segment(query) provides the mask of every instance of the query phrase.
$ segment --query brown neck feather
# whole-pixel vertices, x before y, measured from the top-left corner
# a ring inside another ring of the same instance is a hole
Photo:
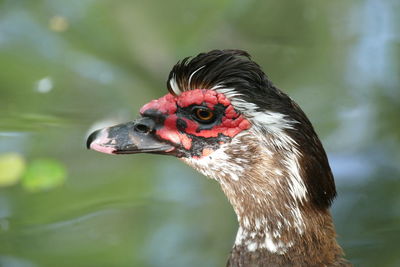
[[[243,202],[244,209],[244,214],[238,216],[240,226],[235,243],[230,256],[228,266],[331,266],[342,261],[342,251],[335,239],[335,231],[330,213],[326,210],[322,211],[306,206],[299,207],[299,210],[294,212],[290,206],[284,204],[274,208],[266,206],[253,207],[245,202]],[[243,208],[235,208],[236,211]],[[259,214],[262,214],[261,219]]]
[[[237,215],[240,227],[227,266],[349,266],[346,261],[342,259],[342,250],[336,241],[336,236],[331,216],[327,207],[321,207],[314,204],[305,186],[295,181],[293,166],[298,166],[289,160],[295,159],[288,154],[279,150],[260,146],[260,140],[254,140],[254,134],[246,134],[233,141],[247,146],[239,146],[232,145],[223,150],[222,156],[214,155],[206,162],[184,160],[204,174],[217,180],[221,185],[222,189],[231,203]]]

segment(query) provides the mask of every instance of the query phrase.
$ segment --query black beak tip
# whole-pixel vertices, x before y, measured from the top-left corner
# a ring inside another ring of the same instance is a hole
[[[87,137],[86,145],[87,149],[90,149],[91,143],[96,139],[98,134],[100,130],[97,130],[95,131],[89,135],[88,139]]]

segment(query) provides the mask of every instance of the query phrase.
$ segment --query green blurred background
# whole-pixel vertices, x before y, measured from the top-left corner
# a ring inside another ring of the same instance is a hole
[[[336,179],[339,195],[332,209],[340,242],[350,260],[358,266],[400,266],[399,244],[400,236],[400,18],[400,2],[396,0],[321,1],[317,0],[284,1],[246,0],[166,1],[56,0],[0,0],[0,267],[56,266],[224,266],[238,227],[233,211],[216,183],[203,177],[174,158],[153,155],[111,156],[85,150],[85,139],[91,129],[136,118],[141,105],[166,93],[165,80],[173,64],[184,57],[217,48],[240,48],[248,51],[278,87],[282,88],[294,98],[310,117],[326,148]]]

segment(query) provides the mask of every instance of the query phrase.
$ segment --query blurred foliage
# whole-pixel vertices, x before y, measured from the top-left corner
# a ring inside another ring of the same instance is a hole
[[[13,153],[6,153],[8,154],[4,154],[0,155],[0,187],[13,185],[17,183],[21,177],[25,169],[25,162],[23,158],[19,154]]]
[[[17,153],[8,153],[0,155],[0,187],[15,185],[21,180],[22,187],[30,192],[37,192],[49,190],[62,185],[65,181],[66,177],[66,170],[62,163],[54,159],[36,159],[27,164],[22,156]]]
[[[198,1],[70,0],[0,0],[0,186],[0,228],[0,266],[224,266],[237,229],[235,215],[216,183],[201,176],[175,159],[160,156],[144,155],[117,157],[90,152],[85,149],[85,136],[91,129],[135,118],[141,105],[166,93],[165,81],[171,66],[184,57],[217,48],[237,48],[247,50],[262,67],[277,86],[290,94],[308,114],[327,149],[338,187],[339,195],[333,209],[339,240],[351,261],[360,266],[400,266],[396,243],[400,236],[399,192],[400,178],[400,126],[398,122],[400,110],[400,34],[400,3],[396,0],[325,1],[309,0],[292,1],[250,0],[243,1],[215,0]],[[20,181],[23,186],[5,186]]]
[[[63,165],[57,161],[53,159],[37,159],[29,164],[25,173],[22,180],[22,184],[25,189],[29,191],[35,192],[39,191],[48,190],[63,184],[66,178],[66,171]]]

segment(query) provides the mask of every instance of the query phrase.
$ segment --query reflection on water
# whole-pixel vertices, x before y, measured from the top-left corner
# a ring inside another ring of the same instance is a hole
[[[372,84],[379,84],[384,85],[389,91],[391,87],[398,85],[399,79],[395,64],[398,63],[391,60],[393,43],[400,37],[395,22],[395,13],[393,13],[391,1],[368,0],[363,3],[359,9],[355,11],[352,24],[354,25],[352,34],[361,35],[353,50],[349,62],[349,71],[348,82],[359,88],[360,91],[373,90],[375,86],[369,86]]]
[[[328,155],[329,157],[332,170],[335,175],[337,184],[348,184],[356,185],[360,183],[366,182],[365,179],[370,176],[376,171],[378,167],[373,163],[373,158],[360,154],[354,154],[340,155],[334,154],[336,155]]]
[[[53,82],[51,78],[51,77],[48,77],[48,76],[41,79],[37,82],[37,86],[36,90],[40,93],[46,93],[50,92],[53,88]]]
[[[223,266],[236,232],[235,215],[216,183],[201,176],[174,158],[148,155],[116,157],[89,152],[85,148],[85,136],[91,126],[101,128],[96,122],[112,120],[118,122],[135,118],[140,105],[165,93],[165,79],[172,64],[183,57],[214,48],[238,47],[248,50],[263,67],[278,87],[284,88],[303,108],[312,120],[326,147],[338,187],[338,197],[332,209],[340,241],[349,259],[359,266],[400,266],[397,250],[400,233],[400,126],[398,122],[400,106],[399,71],[399,4],[394,0],[366,0],[355,2],[315,2],[312,8],[307,0],[291,3],[264,1],[250,1],[234,4],[222,1],[180,4],[124,1],[112,4],[108,1],[6,1],[0,1],[0,219],[0,266]],[[26,186],[26,181],[34,182],[35,191]]]

